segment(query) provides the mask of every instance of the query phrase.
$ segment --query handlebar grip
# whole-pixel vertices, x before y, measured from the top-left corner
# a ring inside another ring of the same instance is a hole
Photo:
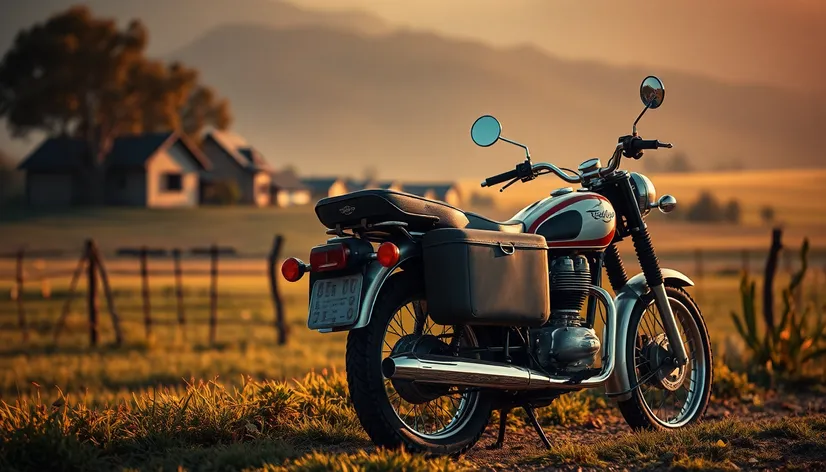
[[[634,145],[635,148],[640,150],[653,149],[658,149],[659,145],[660,144],[658,140],[644,140],[640,139],[635,142]]]
[[[516,169],[510,171],[499,174],[488,178],[483,181],[481,187],[488,187],[507,181],[511,180],[518,177],[518,173]]]

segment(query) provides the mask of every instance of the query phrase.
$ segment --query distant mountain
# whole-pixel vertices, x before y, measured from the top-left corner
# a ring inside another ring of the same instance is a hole
[[[361,11],[326,12],[303,9],[283,0],[145,0],[137,1],[115,0],[40,0],[34,1],[0,0],[0,51],[6,50],[19,30],[26,28],[74,5],[85,4],[97,15],[116,18],[123,24],[134,18],[139,18],[148,26],[150,34],[150,53],[163,54],[177,49],[202,35],[212,28],[229,23],[246,23],[279,28],[311,25],[332,29],[338,29],[368,34],[382,33],[389,31],[389,26],[377,17]]]
[[[469,126],[478,115],[492,113],[502,120],[506,137],[529,144],[534,159],[572,166],[591,156],[607,158],[619,135],[630,133],[632,122],[641,109],[638,94],[639,83],[648,72],[660,75],[668,89],[664,106],[648,113],[639,124],[642,136],[674,142],[677,149],[687,152],[696,168],[710,169],[726,162],[739,161],[746,167],[782,167],[823,166],[820,135],[826,127],[826,106],[797,93],[766,87],[729,85],[698,76],[664,70],[640,70],[552,58],[534,48],[495,49],[482,44],[405,31],[373,37],[320,27],[279,29],[247,24],[219,27],[170,56],[199,68],[205,80],[231,100],[237,129],[277,164],[294,163],[302,172],[360,174],[365,167],[374,166],[385,176],[405,178],[480,176],[507,170],[520,159],[520,150],[502,143],[488,149],[475,148],[469,138]],[[670,151],[647,152],[646,159],[653,159]]]

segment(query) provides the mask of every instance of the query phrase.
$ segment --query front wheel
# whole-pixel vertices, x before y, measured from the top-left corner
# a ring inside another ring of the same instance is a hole
[[[368,325],[349,332],[346,353],[346,370],[351,399],[361,424],[376,445],[391,448],[403,447],[413,452],[423,452],[431,454],[460,454],[472,447],[482,435],[490,417],[492,407],[489,395],[477,389],[460,390],[454,387],[389,381],[382,376],[381,361],[391,354],[413,351],[422,354],[446,354],[457,346],[480,346],[480,341],[471,326],[438,326],[428,318],[422,279],[414,272],[401,272],[392,276],[381,290]]]
[[[712,373],[712,353],[707,329],[699,309],[688,293],[680,288],[666,286],[666,293],[689,358],[687,364],[675,370],[664,366],[669,355],[668,343],[660,314],[651,292],[643,296],[634,308],[629,326],[626,353],[617,353],[626,356],[629,380],[632,386],[640,385],[632,391],[630,400],[619,401],[619,407],[628,424],[634,429],[670,429],[683,427],[700,419],[708,406],[711,391]]]

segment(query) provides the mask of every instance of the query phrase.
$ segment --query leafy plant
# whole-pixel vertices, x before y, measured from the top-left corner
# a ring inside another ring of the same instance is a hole
[[[746,273],[741,278],[740,291],[743,313],[739,314],[732,312],[731,316],[738,332],[744,341],[755,364],[769,372],[799,376],[807,363],[826,356],[826,348],[823,344],[826,325],[823,310],[815,310],[810,305],[801,311],[795,302],[808,267],[809,242],[807,238],[802,245],[800,253],[801,268],[794,273],[788,286],[782,290],[782,315],[777,323],[770,307],[764,311],[763,326],[758,328],[755,284]],[[766,286],[764,290],[773,290],[773,286]]]

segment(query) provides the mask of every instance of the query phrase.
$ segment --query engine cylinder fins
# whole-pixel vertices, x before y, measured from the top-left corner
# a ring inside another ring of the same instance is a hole
[[[551,316],[550,325],[580,327],[583,321],[579,315],[587,298],[589,287],[591,283],[590,267],[587,259],[582,255],[557,257],[551,261],[550,269]]]

